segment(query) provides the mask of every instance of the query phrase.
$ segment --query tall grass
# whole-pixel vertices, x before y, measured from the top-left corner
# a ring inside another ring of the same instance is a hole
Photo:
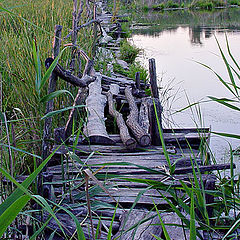
[[[0,45],[2,46],[0,54],[0,73],[2,77],[2,91],[3,95],[2,112],[5,112],[9,124],[14,127],[16,147],[20,148],[27,151],[30,149],[39,155],[40,151],[43,123],[41,118],[45,113],[45,104],[41,103],[40,99],[47,94],[47,84],[42,88],[40,94],[35,85],[36,79],[36,71],[43,76],[45,72],[44,62],[46,58],[52,55],[51,52],[55,24],[63,25],[63,38],[68,34],[72,26],[72,1],[68,0],[66,1],[60,0],[61,1],[50,0],[42,1],[38,0],[34,1],[19,0],[16,5],[16,1],[9,0],[0,3],[1,8],[0,11]],[[92,46],[92,30],[90,26],[80,32],[77,44],[90,55]],[[19,165],[15,170],[28,170],[26,166],[33,164],[32,159],[28,156],[17,153],[18,157]],[[56,98],[55,105],[55,109],[65,108],[68,104],[72,105],[72,98],[62,95]],[[60,60],[61,65],[67,69],[69,65],[68,59],[71,53],[71,49],[67,49],[63,54]],[[78,89],[70,87],[63,81],[59,79],[57,88],[63,90],[71,90],[74,96]],[[32,44],[34,40],[38,50],[39,57],[38,68],[35,68]],[[54,118],[53,127],[64,124],[67,116],[63,114],[61,120]],[[87,20],[84,7],[84,11],[80,24],[85,23]],[[70,38],[63,40],[63,45],[70,42]]]

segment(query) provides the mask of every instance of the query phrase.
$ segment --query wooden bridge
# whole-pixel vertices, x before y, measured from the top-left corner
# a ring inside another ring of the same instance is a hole
[[[193,178],[192,172],[194,168],[203,173],[218,169],[230,168],[228,165],[209,165],[210,161],[206,147],[210,137],[208,129],[162,129],[161,119],[162,109],[157,86],[156,69],[154,58],[149,61],[149,67],[150,85],[140,81],[138,73],[135,79],[130,79],[125,76],[112,72],[110,76],[103,75],[94,71],[93,62],[85,56],[87,61],[84,75],[81,79],[67,72],[59,64],[54,70],[50,82],[51,87],[58,76],[80,88],[74,102],[74,107],[85,99],[88,116],[84,127],[83,134],[72,135],[72,124],[77,107],[73,109],[65,126],[55,129],[54,146],[52,147],[48,140],[51,136],[51,120],[47,119],[45,123],[45,131],[43,147],[43,156],[54,155],[42,174],[39,182],[40,190],[45,198],[54,201],[75,215],[80,222],[87,239],[91,239],[98,234],[97,239],[107,239],[108,233],[112,228],[112,239],[155,239],[153,234],[159,237],[164,237],[154,205],[161,209],[169,209],[169,200],[177,206],[176,191],[179,198],[182,194],[178,189],[181,180],[190,186]],[[112,15],[102,10],[102,14],[93,20],[100,23],[103,32],[105,49],[111,49],[115,51],[119,49],[119,37],[121,37],[121,28],[120,21],[111,22]],[[76,226],[73,219],[61,208],[56,214],[62,225],[67,236],[73,236],[76,232]],[[47,237],[56,229],[55,239],[66,239],[53,218],[48,224]],[[216,177],[212,174],[202,176],[205,188],[214,189]],[[180,224],[180,220],[174,213],[162,215],[163,221]],[[57,55],[60,43],[56,40],[61,38],[61,27],[57,26],[55,31],[56,37],[54,42],[55,56]],[[172,233],[172,240],[176,237],[182,240],[183,232],[179,228]],[[107,130],[112,130],[114,123],[118,128],[118,134],[109,134]],[[151,89],[152,96],[150,97],[145,94],[145,88]],[[49,101],[47,111],[53,111],[53,104]],[[207,204],[215,200],[206,194]],[[46,61],[47,68],[52,62],[51,58]],[[118,39],[109,38],[109,32]],[[43,221],[47,220],[48,214],[43,215]],[[110,127],[106,128],[105,122],[106,118]],[[56,90],[52,86],[48,92]],[[210,216],[212,209],[208,208]],[[156,183],[160,185],[154,187]]]

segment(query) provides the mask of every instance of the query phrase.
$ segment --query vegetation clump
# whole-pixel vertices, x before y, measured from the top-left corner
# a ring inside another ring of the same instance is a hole
[[[127,40],[123,40],[120,45],[120,49],[121,59],[127,62],[128,63],[132,64],[136,58],[140,51],[140,49],[129,43]]]

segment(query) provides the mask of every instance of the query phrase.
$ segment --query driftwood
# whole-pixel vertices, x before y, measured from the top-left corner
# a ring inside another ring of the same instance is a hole
[[[126,87],[125,91],[125,95],[128,101],[130,110],[130,113],[127,119],[126,123],[127,125],[131,130],[138,142],[141,146],[146,146],[150,145],[151,141],[151,138],[149,134],[142,129],[138,122],[138,109],[136,105],[135,101],[130,88],[128,87]]]
[[[71,72],[66,70],[59,64],[57,64],[57,65],[53,71],[54,74],[64,80],[70,83],[75,86],[81,87],[85,87],[90,83],[94,81],[95,79],[93,76],[85,75],[81,78],[78,77],[72,74],[71,73]],[[47,69],[48,69],[53,61],[53,59],[51,58],[47,58],[45,62],[45,65]]]
[[[112,90],[111,92],[111,84],[110,89],[107,94],[109,109],[109,114],[115,118],[116,118],[117,124],[120,131],[120,136],[123,143],[127,148],[132,149],[136,148],[136,141],[130,135],[128,131],[128,129],[122,116],[122,114],[117,111],[114,106],[113,94],[114,94]],[[118,95],[118,91],[114,93]],[[118,88],[120,87],[117,84]]]
[[[87,137],[89,140],[91,144],[104,144],[106,145],[111,144],[115,144],[115,143],[108,135],[106,130],[104,113],[104,109],[107,100],[105,96],[101,94],[101,75],[97,73],[97,77],[94,83],[89,84],[89,94],[86,100],[86,109],[88,113],[88,117],[87,122],[84,128],[84,133]]]

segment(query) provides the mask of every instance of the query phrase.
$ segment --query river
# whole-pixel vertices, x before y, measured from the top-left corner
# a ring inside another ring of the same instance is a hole
[[[240,63],[240,8],[236,9],[222,10],[211,12],[198,12],[180,11],[159,13],[155,12],[149,12],[135,17],[136,24],[133,27],[133,34],[131,39],[136,46],[144,50],[138,59],[142,63],[147,66],[149,58],[155,58],[156,62],[159,85],[164,108],[164,124],[168,127],[201,127],[211,127],[211,131],[236,134],[240,135],[240,129],[239,112],[213,102],[202,103],[180,113],[175,113],[176,111],[185,107],[192,103],[209,100],[208,96],[223,98],[232,98],[232,94],[223,85],[212,71],[199,63],[205,64],[210,67],[215,71],[226,81],[230,81],[216,41],[218,41],[227,56],[226,37],[227,36],[231,50],[238,63]],[[240,144],[240,140],[222,137],[212,134],[210,144],[213,153],[218,163],[228,162],[229,142],[235,150]],[[238,167],[239,164],[239,157],[235,157],[235,162]],[[240,86],[239,80],[235,77],[238,86]],[[240,169],[236,168],[239,174]]]

